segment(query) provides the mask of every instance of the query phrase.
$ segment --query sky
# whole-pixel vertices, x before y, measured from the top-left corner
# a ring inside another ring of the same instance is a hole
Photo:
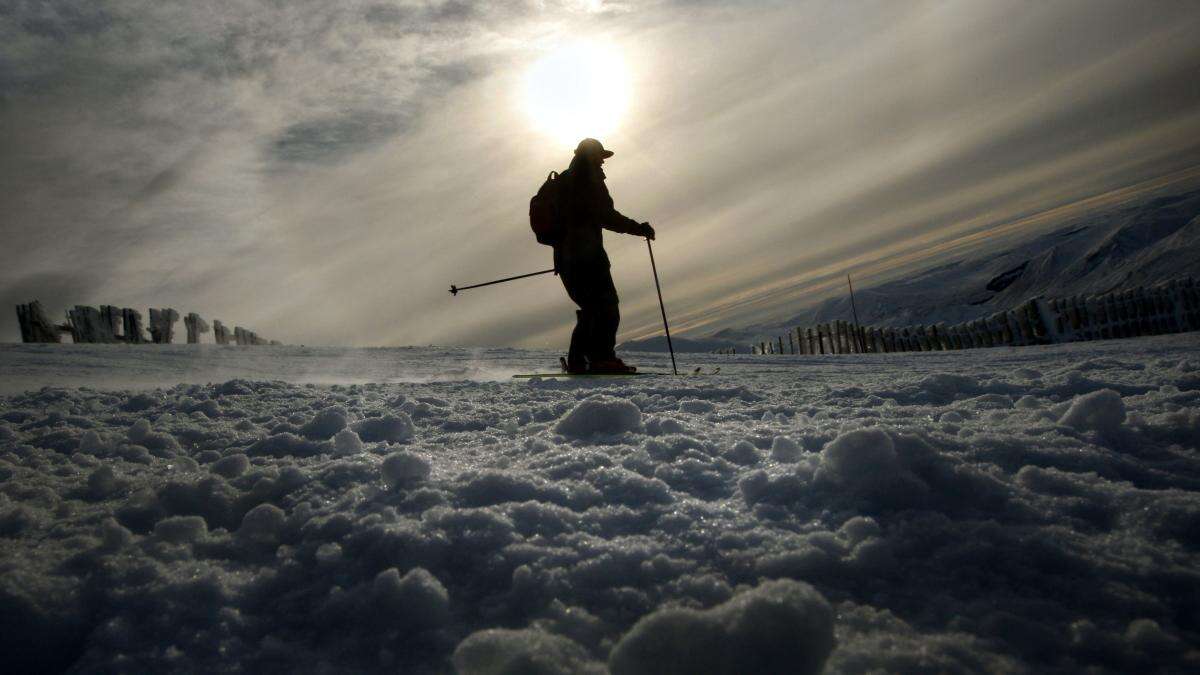
[[[618,210],[656,228],[655,256],[674,333],[701,335],[727,326],[788,315],[834,291],[832,281],[851,271],[862,287],[1027,227],[1042,227],[1105,199],[1196,180],[1200,162],[1200,3],[1181,1],[928,2],[804,1],[782,2],[436,2],[217,0],[103,0],[44,2],[10,0],[0,5],[0,301],[0,341],[20,340],[12,305],[37,298],[56,316],[73,304],[173,307],[294,344],[566,346],[574,310],[557,280],[547,275],[450,296],[448,287],[549,268],[551,250],[535,242],[527,224],[528,200],[550,171],[565,168],[579,135],[594,135],[617,153],[604,167]],[[606,241],[622,303],[622,339],[654,335],[662,325],[645,243],[609,232]],[[602,54],[597,70],[543,78],[577,53]],[[584,112],[566,118],[556,109],[583,90]]]

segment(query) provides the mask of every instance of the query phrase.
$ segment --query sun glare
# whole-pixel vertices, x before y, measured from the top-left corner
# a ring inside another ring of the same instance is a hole
[[[616,50],[591,43],[576,43],[549,53],[532,66],[525,80],[525,106],[536,128],[564,144],[572,144],[585,137],[603,138],[616,130],[628,104],[630,93],[630,79],[623,58]]]

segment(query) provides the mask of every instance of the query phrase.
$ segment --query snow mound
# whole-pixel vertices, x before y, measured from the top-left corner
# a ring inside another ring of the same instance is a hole
[[[372,595],[378,615],[409,629],[428,629],[438,627],[446,623],[450,615],[450,602],[447,590],[428,570],[418,567],[401,576],[397,568],[393,567],[378,573],[372,584]]]
[[[567,638],[535,629],[516,630],[491,629],[473,633],[461,642],[455,650],[452,660],[459,675],[601,675],[606,672],[602,665],[591,660],[583,647]]]
[[[718,376],[529,383],[463,379],[337,385],[238,380],[226,384],[164,384],[154,391],[48,387],[0,395],[0,648],[12,672],[578,672],[668,672],[654,651],[680,655],[680,671],[802,672],[829,641],[799,620],[821,614],[789,585],[802,580],[834,604],[835,645],[824,666],[833,672],[1193,672],[1200,635],[1194,617],[1200,593],[1200,346],[1192,335],[1039,347],[879,355],[858,360],[721,355]],[[0,373],[40,372],[51,364],[73,377],[94,377],[94,358],[124,373],[175,353],[166,378],[180,378],[180,359],[195,360],[194,345],[134,351],[105,345],[0,345]],[[204,360],[251,359],[213,383],[239,372],[282,373],[308,366],[320,349],[204,350]],[[404,369],[379,363],[448,363],[445,350],[350,350],[364,365],[359,381]],[[481,350],[499,372],[530,370],[537,353]]]
[[[821,454],[820,473],[827,479],[854,491],[867,492],[890,485],[900,472],[899,459],[891,436],[878,427],[851,431],[838,436],[824,448]]]
[[[414,434],[414,428],[412,420],[409,415],[403,412],[372,418],[367,418],[356,423],[351,427],[358,435],[362,441],[375,442],[402,443],[411,440]]]
[[[249,458],[244,453],[237,453],[222,458],[214,462],[211,466],[212,472],[227,478],[235,478],[242,475],[247,472],[250,466]]]
[[[795,441],[790,438],[782,436],[778,436],[773,439],[771,449],[771,458],[780,462],[795,462],[799,460],[803,453],[802,449]]]
[[[155,537],[168,542],[178,544],[184,544],[193,543],[204,538],[208,532],[206,520],[199,516],[176,516],[163,519],[156,523],[153,532]]]
[[[820,593],[806,583],[790,580],[768,581],[709,610],[670,608],[658,610],[643,618],[614,646],[608,662],[613,675],[688,675],[696,673],[739,675],[789,673],[799,674],[819,673],[835,645],[832,608]]]
[[[430,475],[431,465],[428,459],[414,452],[404,451],[390,454],[386,457],[381,465],[383,479],[390,486],[395,487],[418,482],[424,480]]]
[[[586,399],[577,405],[556,424],[555,431],[564,436],[576,438],[585,438],[599,434],[612,435],[639,429],[641,425],[641,410],[630,401],[605,395],[597,395]]]
[[[320,411],[300,429],[301,435],[311,440],[324,440],[329,439],[347,426],[348,415],[346,410],[338,406],[334,406]]]
[[[364,445],[358,434],[352,430],[347,428],[343,428],[335,434],[332,439],[335,452],[340,455],[352,455],[357,454],[363,451]]]
[[[241,526],[238,531],[238,535],[252,542],[264,544],[273,544],[278,542],[286,526],[286,515],[283,510],[273,504],[260,504],[245,514]]]
[[[1102,389],[1090,393],[1075,397],[1065,414],[1059,419],[1059,423],[1079,431],[1094,431],[1111,434],[1117,431],[1126,420],[1126,407],[1119,393],[1111,389]]]

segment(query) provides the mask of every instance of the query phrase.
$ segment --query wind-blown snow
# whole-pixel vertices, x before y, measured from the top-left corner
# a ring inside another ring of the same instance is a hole
[[[0,645],[8,671],[136,672],[245,670],[250,672],[679,673],[1076,671],[1127,672],[1200,668],[1200,345],[1193,334],[1046,347],[837,357],[710,357],[721,375],[596,381],[496,380],[496,373],[529,369],[554,357],[530,352],[461,353],[447,367],[477,378],[427,382],[432,350],[355,355],[356,373],[376,358],[388,383],[319,384],[244,378],[124,390],[97,388],[98,371],[77,368],[89,351],[0,347],[0,372],[90,386],[22,391],[0,398]],[[304,373],[298,350],[256,352],[256,372]],[[90,354],[113,369],[143,352],[97,347]],[[643,366],[663,370],[662,356],[642,355]],[[407,383],[406,359],[427,370]],[[207,358],[250,359],[196,350]]]

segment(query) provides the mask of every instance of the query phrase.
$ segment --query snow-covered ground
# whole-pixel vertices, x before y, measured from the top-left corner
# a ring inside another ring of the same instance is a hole
[[[551,354],[510,350],[235,348],[8,345],[0,352],[0,656],[7,672],[196,672],[733,673],[1022,671],[1028,670],[1185,671],[1200,666],[1200,342],[1195,334],[1036,348],[835,357],[692,357],[685,367],[721,365],[719,376],[594,381],[512,381],[507,375],[552,364]],[[633,359],[662,370],[662,354]]]

